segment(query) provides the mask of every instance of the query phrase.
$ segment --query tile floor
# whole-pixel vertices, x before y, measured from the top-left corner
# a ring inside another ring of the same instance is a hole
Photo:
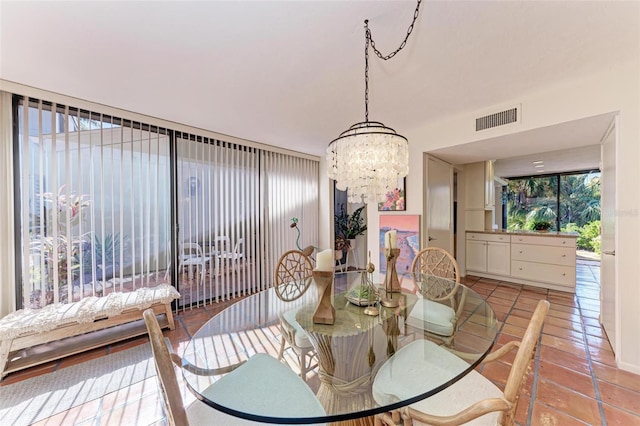
[[[552,303],[546,320],[540,345],[531,369],[532,373],[526,383],[520,398],[516,419],[517,425],[640,425],[640,376],[615,368],[614,355],[598,322],[599,306],[599,267],[597,262],[580,262],[577,268],[577,295],[469,276],[462,281],[487,298],[497,314],[501,329],[496,346],[521,337],[538,300],[544,297]],[[165,423],[155,377],[40,421],[38,425],[162,425]],[[176,330],[165,332],[172,342],[176,351],[180,353],[193,333],[212,316],[228,306],[232,302],[224,302],[178,314]],[[9,375],[1,386],[147,342],[146,336]],[[504,384],[510,367],[506,360],[482,366],[482,373],[499,385]],[[189,403],[194,398],[185,390],[183,394]]]

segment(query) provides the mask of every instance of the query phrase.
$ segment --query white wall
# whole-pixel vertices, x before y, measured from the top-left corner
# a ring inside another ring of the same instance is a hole
[[[422,214],[423,183],[422,178],[422,153],[440,148],[460,145],[484,139],[561,123],[606,113],[619,111],[619,134],[616,173],[617,195],[616,277],[620,290],[618,297],[620,325],[616,354],[620,368],[640,373],[640,317],[637,313],[640,308],[640,286],[637,266],[640,260],[640,186],[636,185],[640,160],[640,66],[637,59],[625,66],[562,86],[549,88],[503,103],[505,104],[522,104],[522,124],[504,129],[498,128],[482,132],[480,136],[475,133],[475,111],[433,123],[429,123],[410,131],[398,130],[409,138],[410,152],[410,171],[407,180],[407,214]],[[378,259],[377,234],[379,215],[375,205],[369,205],[368,210],[368,240],[373,259]],[[488,159],[497,157],[488,153]],[[458,232],[465,232],[459,227]]]

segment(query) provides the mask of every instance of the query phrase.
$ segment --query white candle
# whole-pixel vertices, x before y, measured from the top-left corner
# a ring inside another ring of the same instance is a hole
[[[333,258],[333,250],[327,248],[326,250],[319,252],[316,259],[316,270],[321,271],[334,271]]]
[[[397,239],[396,230],[390,230],[385,233],[385,249],[393,249],[397,247]]]

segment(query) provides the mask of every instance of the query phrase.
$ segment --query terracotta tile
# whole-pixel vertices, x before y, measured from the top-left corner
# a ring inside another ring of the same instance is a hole
[[[146,345],[149,344],[149,340],[147,336],[140,336],[139,338],[129,339],[128,340],[110,345],[108,349],[108,353],[111,354],[142,345]]]
[[[479,288],[475,286],[474,285],[473,289],[475,292],[484,297],[488,297],[492,294],[493,290],[488,289],[484,288]]]
[[[582,343],[584,342],[584,337],[582,333],[555,326],[550,324],[544,324],[542,333],[549,335],[562,338],[569,339]]]
[[[612,366],[616,366],[615,356],[613,352],[609,350],[606,350],[593,347],[589,347],[590,356],[592,361],[596,361],[600,363],[605,364]]]
[[[576,418],[589,424],[600,424],[601,422],[599,410],[596,400],[583,395],[544,379],[539,379],[537,388],[536,403],[539,402],[554,408],[568,415]]]
[[[574,314],[567,312],[561,311],[554,309],[549,309],[548,314],[548,316],[559,318],[579,323],[581,322],[581,318],[578,314]]]
[[[182,327],[178,327],[174,330],[164,331],[164,336],[169,338],[172,344],[174,351],[177,351],[182,344],[182,343],[189,342],[192,336],[188,333],[187,329]],[[176,353],[182,353],[181,351]]]
[[[529,408],[531,401],[531,396],[521,393],[519,396],[515,413],[514,420],[517,424],[525,425],[527,421]]]
[[[529,311],[533,312],[534,311],[536,307],[538,302],[533,303],[525,302],[522,301],[523,297],[520,297],[516,302],[514,305],[514,309],[522,310],[525,311]]]
[[[496,343],[500,345],[503,345],[511,341],[518,341],[522,340],[517,337],[506,334],[501,334],[498,335],[498,337]]]
[[[547,324],[573,330],[577,332],[582,332],[582,322],[574,322],[570,320],[555,317],[551,316],[547,316],[544,323]]]
[[[637,392],[640,392],[640,376],[633,373],[618,369],[614,367],[595,362],[592,364],[596,378],[618,385]]]
[[[549,295],[548,298],[549,302],[554,306],[564,306],[577,308],[578,306],[578,302],[572,298],[559,297],[557,296]]]
[[[589,375],[577,372],[557,365],[548,361],[540,360],[539,377],[542,377],[549,381],[553,382],[592,398],[596,397],[593,378]]]
[[[504,333],[521,338],[523,337],[526,330],[526,329],[509,324],[505,324],[500,332]]]
[[[605,414],[605,418],[608,426],[640,426],[640,417],[626,411],[621,410],[615,407],[613,407],[607,404],[603,404],[603,410]]]
[[[577,425],[582,426],[587,424],[558,410],[536,401],[533,407],[532,416],[530,426],[572,426]]]
[[[504,389],[507,379],[511,369],[510,365],[503,363],[499,361],[496,361],[485,364],[482,370],[482,375],[490,380],[496,384],[500,389]]]
[[[597,327],[601,326],[598,318],[581,317],[582,321],[581,321],[583,324],[592,326]]]
[[[597,320],[598,320],[600,315],[600,313],[599,309],[597,310],[591,310],[582,308],[581,311],[582,318],[583,317],[591,318]]]
[[[584,325],[585,333],[588,335],[599,337],[605,339],[606,339],[606,335],[604,331],[601,326],[595,327],[590,325]]]
[[[511,315],[506,319],[505,323],[513,325],[522,328],[526,328],[529,324],[530,320],[528,319]]]
[[[581,357],[576,354],[567,352],[559,349],[547,346],[542,346],[539,348],[540,354],[540,360],[553,363],[560,366],[585,374],[591,374],[591,370],[588,362],[585,357]]]
[[[513,308],[510,313],[510,315],[516,316],[521,318],[530,319],[531,319],[532,315],[533,315],[533,311],[529,311],[523,310],[517,308]]]
[[[586,357],[586,351],[584,343],[580,343],[575,341],[547,335],[543,333],[541,341],[543,346],[549,346],[572,353],[574,353],[579,356]]]
[[[578,316],[580,315],[580,309],[576,306],[569,306],[562,304],[555,303],[551,303],[550,306],[550,310],[551,310],[568,313]]]
[[[637,392],[602,381],[598,381],[598,384],[602,401],[614,406],[631,412],[637,415],[640,415],[640,392]]]
[[[495,296],[495,292],[491,293],[493,294],[486,300],[491,304],[492,308],[494,306],[500,306],[508,308],[511,308],[513,305],[513,301],[508,299],[505,299],[498,297]]]
[[[531,297],[541,297],[541,295],[547,296],[548,292],[550,291],[541,287],[537,287],[524,285],[522,288],[521,293],[523,295]]]
[[[593,348],[597,348],[602,350],[611,351],[612,353],[612,349],[610,344],[608,340],[601,338],[589,335],[586,336],[587,344],[587,345]]]

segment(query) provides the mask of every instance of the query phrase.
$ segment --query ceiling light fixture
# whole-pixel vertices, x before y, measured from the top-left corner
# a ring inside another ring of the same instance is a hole
[[[353,125],[330,143],[327,149],[328,177],[335,180],[337,189],[347,191],[348,202],[353,203],[363,202],[367,203],[383,201],[387,193],[397,187],[399,178],[405,177],[408,173],[408,140],[393,129],[386,127],[383,123],[369,120],[368,113],[369,45],[380,59],[389,60],[404,48],[411,33],[419,13],[421,0],[417,0],[417,4],[411,24],[403,41],[396,50],[385,56],[376,47],[368,26],[368,20],[364,20],[365,36],[365,121]]]
[[[542,161],[534,161],[531,163],[536,164],[541,164],[544,162]]]
[[[535,165],[536,168],[544,168],[544,165],[542,164],[538,164],[540,165]]]

